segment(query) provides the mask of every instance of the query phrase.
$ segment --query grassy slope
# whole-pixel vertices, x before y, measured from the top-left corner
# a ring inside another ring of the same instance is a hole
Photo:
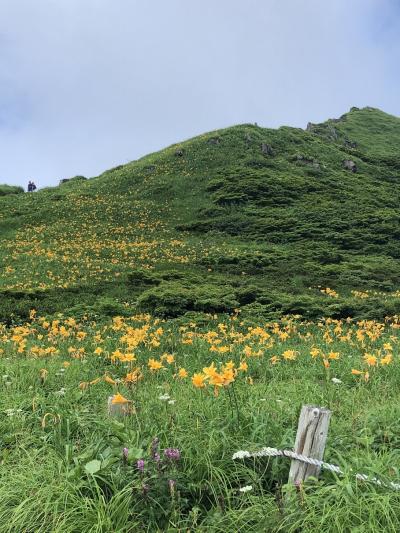
[[[317,126],[313,133],[285,128],[275,131],[244,125],[200,137],[183,144],[184,157],[175,156],[175,146],[85,182],[77,181],[31,195],[0,199],[2,318],[8,321],[36,306],[40,312],[63,310],[65,318],[29,320],[23,327],[0,327],[0,533],[31,531],[47,533],[164,531],[245,532],[380,531],[397,532],[400,528],[400,493],[353,480],[355,471],[398,482],[399,416],[398,394],[399,372],[399,321],[380,323],[325,320],[315,324],[285,320],[266,324],[264,319],[239,315],[165,321],[147,317],[95,321],[78,319],[91,306],[95,314],[129,314],[136,301],[164,312],[213,309],[242,302],[243,311],[264,314],[303,310],[305,314],[385,311],[397,304],[396,296],[373,296],[365,289],[397,288],[396,223],[397,218],[396,149],[400,121],[375,110],[352,111],[344,120]],[[286,460],[232,461],[232,454],[240,448],[254,450],[266,445],[287,448],[293,446],[299,409],[303,402],[327,406],[333,411],[325,458],[348,472],[342,479],[323,472],[320,482],[293,491],[282,512],[282,485],[287,479],[289,464]],[[203,390],[194,388],[191,378],[213,362],[218,369],[230,359],[236,367],[235,382],[216,391],[209,383]],[[137,412],[121,422],[105,416],[107,397],[117,390],[134,402]],[[160,448],[179,447],[182,456],[176,467],[165,461],[161,474],[149,454],[153,437],[160,438]],[[308,284],[325,283],[327,274],[341,293],[339,298],[308,289]],[[357,162],[359,173],[342,171],[342,161],[349,156]],[[392,129],[383,142],[372,126],[380,121]],[[134,386],[126,377],[137,366],[144,378]],[[272,144],[274,156],[261,155],[261,142]],[[145,458],[145,472],[142,476],[136,466],[137,457]],[[163,368],[152,372],[148,363],[154,358]],[[344,148],[345,139],[358,142],[357,148]],[[347,295],[353,287],[364,290],[358,297]],[[93,475],[87,470],[94,460],[100,469]],[[175,492],[169,491],[168,478],[177,480]],[[122,448],[129,447],[128,462],[122,459]],[[189,376],[180,378],[177,371],[184,366]],[[252,484],[252,491],[243,493],[238,488]],[[158,399],[167,393],[176,403]],[[207,141],[220,136],[219,145]],[[125,360],[134,351],[135,361]]]
[[[310,131],[284,127],[277,130],[242,125],[206,134],[106,172],[99,177],[86,181],[78,180],[31,195],[0,198],[1,257],[4,318],[12,312],[24,317],[32,305],[49,312],[67,308],[86,310],[91,305],[98,313],[121,310],[122,301],[131,309],[138,301],[143,308],[166,315],[179,311],[230,310],[240,305],[255,313],[272,316],[282,313],[299,313],[311,316],[366,316],[392,314],[400,310],[396,297],[386,294],[397,290],[400,280],[398,257],[400,187],[398,183],[400,162],[396,152],[400,137],[400,120],[375,109],[353,110],[340,119],[313,126]],[[161,271],[164,279],[143,280],[140,272],[128,282],[127,275],[138,268]],[[341,296],[333,299],[320,293],[318,286],[335,288]],[[344,159],[353,159],[359,172],[353,173],[343,168]],[[262,143],[272,147],[272,154],[263,154]],[[385,294],[365,297],[367,289]],[[352,296],[351,290],[363,291],[362,298]]]

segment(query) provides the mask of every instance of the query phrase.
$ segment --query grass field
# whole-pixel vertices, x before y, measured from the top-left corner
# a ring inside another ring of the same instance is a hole
[[[356,482],[351,470],[399,482],[398,332],[400,325],[396,319],[383,323],[322,320],[315,324],[294,319],[258,324],[241,319],[240,313],[224,320],[210,315],[206,322],[164,321],[143,315],[98,322],[63,317],[48,319],[32,315],[32,321],[21,326],[3,328],[1,339],[1,445],[0,531],[110,532],[153,531],[398,531],[400,524],[400,493],[366,483]],[[325,459],[339,465],[349,474],[339,479],[325,472],[317,483],[308,483],[297,493],[285,487],[290,463],[286,459],[232,460],[233,453],[241,449],[256,450],[264,446],[288,448],[293,447],[300,407],[304,402],[329,407],[333,413]],[[130,412],[120,419],[107,416],[107,398],[118,393]]]
[[[190,532],[396,532],[400,530],[400,492],[354,479],[357,472],[400,483],[399,331],[400,327],[399,176],[400,119],[367,107],[303,130],[285,127],[274,131],[247,124],[205,134],[87,180],[79,175],[55,187],[28,194],[7,186],[0,186],[0,480],[0,533],[151,532],[175,531]],[[296,489],[287,485],[290,463],[286,458],[232,460],[238,450],[255,451],[263,447],[293,448],[300,409],[304,403],[327,407],[333,412],[324,459],[341,467],[345,474],[339,478],[328,472]],[[110,409],[124,409],[124,417],[108,416],[108,397],[115,399]]]

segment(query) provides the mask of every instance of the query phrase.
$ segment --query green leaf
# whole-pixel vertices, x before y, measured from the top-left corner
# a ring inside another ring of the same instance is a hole
[[[143,449],[137,448],[129,448],[128,456],[128,460],[134,460],[141,459],[143,456]]]
[[[85,464],[85,468],[86,472],[90,474],[94,474],[101,470],[101,461],[99,460],[93,460]]]

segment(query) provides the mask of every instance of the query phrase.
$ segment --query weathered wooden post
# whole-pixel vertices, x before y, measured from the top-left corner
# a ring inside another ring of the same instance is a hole
[[[129,415],[134,413],[134,408],[132,402],[124,398],[122,395],[117,394],[110,397],[109,395],[107,405],[108,411],[108,415],[112,417],[119,417]]]
[[[331,413],[328,409],[310,405],[304,405],[301,410],[296,438],[294,451],[298,454],[303,455],[312,459],[322,460],[326,443]],[[293,459],[291,465],[288,482],[292,484],[298,485],[305,481],[308,477],[318,477],[320,470],[319,466],[313,465]]]

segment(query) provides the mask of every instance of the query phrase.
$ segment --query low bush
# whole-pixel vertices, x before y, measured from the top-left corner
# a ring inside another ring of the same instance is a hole
[[[0,184],[0,196],[4,196],[14,194],[19,194],[24,193],[24,191],[23,187],[19,186],[13,186],[5,184]]]
[[[189,311],[194,311],[215,313],[222,312],[231,312],[240,305],[231,286],[220,286],[207,284],[199,285],[193,285],[186,282],[171,281],[162,283],[157,287],[144,291],[138,300],[138,306],[143,310],[151,312],[158,316],[171,317],[175,317],[183,314]]]

